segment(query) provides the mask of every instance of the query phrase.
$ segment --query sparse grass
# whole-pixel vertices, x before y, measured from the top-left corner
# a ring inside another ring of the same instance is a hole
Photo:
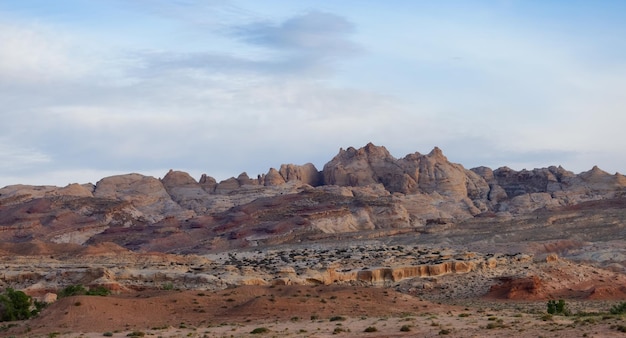
[[[111,332],[105,332],[104,331],[103,336],[108,337],[112,337],[113,335],[113,333]]]
[[[334,316],[330,318],[329,321],[344,321],[346,318],[342,316]]]
[[[125,336],[130,337],[141,337],[145,336],[145,333],[141,331],[134,331],[129,333]]]

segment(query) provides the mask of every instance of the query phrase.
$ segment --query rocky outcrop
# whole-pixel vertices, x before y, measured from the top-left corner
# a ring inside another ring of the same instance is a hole
[[[197,214],[204,214],[211,210],[212,205],[214,204],[210,194],[203,188],[201,184],[197,182],[188,174],[184,172],[170,170],[163,178],[161,181],[168,194],[169,194],[172,200],[185,209],[192,210]]]
[[[273,186],[280,185],[286,183],[286,182],[284,178],[276,169],[272,168],[271,168],[266,175],[261,177],[260,179],[262,179],[265,186]]]
[[[522,300],[528,300],[541,299],[546,296],[541,294],[545,292],[543,282],[538,276],[532,276],[516,278],[509,276],[501,277],[499,283],[491,287],[487,297],[492,298],[503,299]]]
[[[467,273],[473,271],[476,267],[476,262],[451,261],[434,264],[429,264],[414,266],[409,266],[389,268],[377,268],[357,271],[356,280],[371,283],[398,282],[407,279],[419,277],[434,277],[454,273]]]
[[[322,184],[323,180],[322,174],[316,168],[313,164],[309,163],[303,165],[285,164],[281,165],[280,169],[270,168],[267,174],[259,176],[258,180],[260,184],[267,186],[275,186],[290,182],[295,182],[312,186],[318,186]]]
[[[318,171],[316,167],[312,163],[308,163],[301,166],[297,165],[289,164],[285,164],[281,165],[279,172],[280,174],[286,182],[294,181],[295,180],[314,187],[323,184],[323,178],[322,173]]]
[[[384,184],[387,189],[391,191],[399,191],[403,190],[403,186],[409,186],[410,182],[400,182],[404,176],[402,169],[396,165],[396,159],[383,147],[377,147],[371,143],[358,150],[350,146],[347,150],[341,149],[338,154],[329,162],[325,165],[323,170],[324,184],[330,185],[349,186],[365,186],[378,183]]]
[[[78,185],[74,183],[64,187],[48,186],[11,185],[0,189],[0,205],[6,205],[17,204],[39,198],[61,196],[84,197],[93,197],[93,185],[89,184]]]
[[[172,199],[163,185],[161,181],[155,178],[137,174],[128,174],[108,177],[97,182],[94,193],[94,197],[126,201],[130,202],[136,209],[143,213],[143,218],[150,222],[157,222],[168,216],[175,216],[182,219],[190,218],[194,214],[189,210],[184,210],[176,203]]]
[[[104,178],[95,184],[72,184],[62,188],[47,186],[10,186],[0,190],[0,238],[16,241],[38,239],[60,243],[78,243],[114,241],[133,249],[170,250],[198,250],[232,245],[237,246],[257,245],[261,243],[284,243],[305,238],[322,238],[326,235],[367,232],[367,237],[382,232],[389,234],[406,228],[427,234],[442,233],[465,221],[478,217],[522,218],[534,212],[577,206],[592,201],[626,198],[626,177],[620,174],[611,175],[595,167],[578,175],[559,167],[517,171],[507,167],[494,170],[484,167],[467,170],[462,165],[450,162],[438,147],[424,155],[416,152],[397,159],[384,147],[369,143],[364,147],[343,149],[319,171],[311,162],[303,165],[284,164],[252,179],[245,172],[220,182],[204,174],[198,182],[185,172],[171,170],[161,179],[135,174],[120,175]]]
[[[339,154],[324,166],[323,174],[325,184],[345,186],[364,186],[381,183],[388,191],[406,194],[421,193],[429,194],[437,193],[443,196],[458,199],[469,197],[473,199],[485,199],[489,191],[488,184],[476,174],[464,169],[461,165],[450,163],[439,148],[435,147],[429,154],[423,155],[416,153],[408,155],[402,159],[397,160],[383,147],[378,147],[370,143],[363,148],[357,150],[351,147],[346,150],[340,150]]]

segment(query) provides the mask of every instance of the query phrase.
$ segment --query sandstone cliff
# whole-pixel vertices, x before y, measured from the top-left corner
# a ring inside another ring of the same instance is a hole
[[[220,182],[205,174],[197,181],[183,171],[169,171],[162,180],[134,173],[103,178],[94,186],[73,184],[66,187],[15,185],[0,189],[0,240],[14,242],[33,240],[80,244],[112,241],[134,250],[185,251],[215,250],[219,248],[284,243],[292,241],[315,240],[344,233],[355,233],[366,237],[387,235],[407,231],[428,234],[449,231],[455,224],[476,218],[495,217],[505,220],[512,218],[521,219],[542,210],[559,210],[593,201],[609,201],[626,197],[626,177],[620,174],[611,175],[595,167],[586,172],[575,174],[560,167],[553,167],[518,171],[505,167],[494,170],[484,167],[466,169],[462,165],[450,162],[438,147],[424,155],[417,152],[398,159],[392,156],[386,148],[369,143],[364,148],[342,150],[319,171],[310,163],[302,165],[284,164],[252,179],[246,172]]]

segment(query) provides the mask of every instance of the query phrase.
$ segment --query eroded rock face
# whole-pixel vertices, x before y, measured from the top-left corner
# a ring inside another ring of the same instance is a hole
[[[340,150],[339,154],[324,166],[323,174],[325,184],[345,186],[364,186],[381,183],[391,193],[413,194],[418,193],[430,194],[437,193],[445,197],[456,199],[468,198],[475,199],[485,199],[490,190],[487,182],[475,173],[464,169],[461,165],[450,163],[439,148],[435,147],[428,155],[422,155],[418,153],[411,154],[399,160],[390,155],[386,148],[376,146],[371,143],[360,149],[349,148],[345,150]]]
[[[97,183],[94,193],[94,197],[127,201],[131,203],[135,208],[143,213],[143,217],[151,222],[157,222],[168,216],[176,216],[182,218],[190,218],[194,213],[183,209],[176,203],[172,199],[163,185],[161,181],[155,178],[137,174],[128,174],[108,177],[101,180]]]
[[[364,147],[359,149],[351,147],[346,150],[341,149],[339,153],[329,162],[324,166],[323,173],[324,183],[328,185],[349,186],[364,186],[381,183],[391,192],[406,192],[411,187],[415,186],[415,180],[411,181],[405,174],[402,169],[396,165],[397,160],[383,147],[378,147],[370,143]]]
[[[271,168],[267,174],[262,178],[265,186],[273,186],[280,185],[286,183],[285,179],[284,178],[276,169],[272,168]]]
[[[190,175],[184,172],[170,170],[161,181],[168,194],[170,195],[171,199],[183,208],[188,210],[192,210],[197,214],[203,214],[211,210],[214,201],[209,193],[204,189],[200,183],[195,181]]]
[[[389,268],[378,268],[366,270],[362,270],[357,272],[356,280],[372,283],[397,282],[407,279],[419,277],[433,277],[456,273],[466,273],[474,270],[477,266],[475,262],[451,261],[435,264],[427,264],[415,266],[408,266]]]
[[[295,180],[314,187],[319,185],[323,183],[323,178],[322,173],[318,171],[316,167],[312,163],[308,163],[301,166],[292,164],[285,164],[281,165],[279,172],[282,178],[287,182]]]
[[[130,248],[152,250],[178,250],[183,247],[193,250],[206,250],[221,247],[257,245],[261,243],[286,243],[304,238],[322,238],[326,235],[365,232],[370,236],[376,231],[384,231],[387,235],[407,228],[431,235],[448,231],[457,224],[477,217],[522,218],[532,212],[571,207],[592,201],[626,198],[626,177],[619,174],[611,175],[596,167],[578,175],[559,167],[517,171],[506,167],[493,170],[484,166],[468,170],[459,164],[451,163],[438,147],[424,155],[417,152],[398,159],[394,158],[386,148],[369,143],[364,147],[343,149],[319,171],[310,163],[302,165],[285,164],[253,179],[246,173],[219,182],[205,174],[197,181],[183,171],[169,171],[162,180],[134,173],[103,178],[95,186],[74,184],[61,188],[49,186],[11,186],[0,189],[0,227],[4,227],[0,237],[13,241],[37,239],[59,243],[78,243],[116,241]]]

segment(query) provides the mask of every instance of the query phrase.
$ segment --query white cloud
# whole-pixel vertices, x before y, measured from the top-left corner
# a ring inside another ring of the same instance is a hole
[[[84,75],[91,66],[86,58],[76,62],[76,57],[81,55],[80,46],[75,45],[70,38],[59,31],[49,30],[40,25],[30,25],[26,26],[8,22],[0,22],[0,77],[5,85],[9,83],[38,83],[63,80],[74,80]]]

